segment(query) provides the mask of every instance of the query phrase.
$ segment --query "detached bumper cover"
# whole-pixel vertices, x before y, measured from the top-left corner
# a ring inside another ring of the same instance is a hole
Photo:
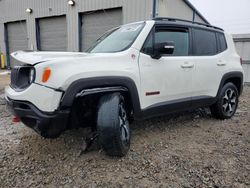
[[[59,136],[62,132],[66,130],[68,122],[68,119],[70,111],[68,110],[59,110],[52,113],[47,113],[43,112],[38,109],[32,104],[28,102],[23,101],[19,101],[13,100],[7,97],[5,97],[8,109],[15,115],[19,117],[23,123],[37,132],[37,133],[46,138],[55,138]]]
[[[28,101],[33,104],[39,109],[44,112],[53,112],[58,109],[63,93],[64,92],[53,90],[55,89],[50,88],[34,83],[33,83],[26,89],[22,91],[17,91],[12,88],[8,85],[5,89],[5,95],[10,99],[17,101]]]

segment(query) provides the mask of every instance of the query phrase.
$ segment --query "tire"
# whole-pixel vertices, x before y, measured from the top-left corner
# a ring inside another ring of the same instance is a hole
[[[123,96],[119,93],[113,93],[105,95],[100,99],[98,107],[97,120],[97,130],[99,143],[100,145],[108,155],[121,157],[126,155],[129,149],[130,145],[130,131],[128,118],[125,103]]]
[[[215,118],[220,119],[228,119],[232,117],[235,113],[237,109],[238,105],[239,98],[238,91],[236,87],[233,83],[229,82],[224,85],[221,90],[220,90],[218,99],[216,103],[210,107],[211,113]]]

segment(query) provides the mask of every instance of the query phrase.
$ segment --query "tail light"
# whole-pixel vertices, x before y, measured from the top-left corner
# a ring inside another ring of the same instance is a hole
[[[241,57],[240,60],[241,66],[243,63],[243,61]]]

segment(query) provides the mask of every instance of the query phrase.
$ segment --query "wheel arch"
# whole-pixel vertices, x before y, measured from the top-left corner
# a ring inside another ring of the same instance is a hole
[[[130,100],[131,106],[133,110],[135,116],[139,115],[141,111],[138,91],[135,83],[131,78],[125,77],[115,76],[111,76],[113,77],[104,77],[86,78],[77,80],[72,83],[68,88],[64,94],[61,101],[61,108],[70,108],[73,104],[74,100],[78,97],[101,93],[120,92],[128,94],[128,95],[124,97],[129,100]]]
[[[217,98],[219,94],[219,92],[223,86],[227,83],[232,82],[237,88],[240,96],[243,90],[243,73],[238,71],[233,71],[235,72],[231,72],[224,74],[226,75],[223,75],[219,88],[217,94]]]

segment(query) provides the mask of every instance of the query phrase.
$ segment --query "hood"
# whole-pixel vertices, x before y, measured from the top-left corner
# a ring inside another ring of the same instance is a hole
[[[11,56],[18,61],[23,63],[32,65],[47,61],[48,61],[61,58],[82,57],[88,56],[87,55],[87,53],[71,52],[48,52],[42,51],[44,52],[34,51],[18,51],[11,53]]]

